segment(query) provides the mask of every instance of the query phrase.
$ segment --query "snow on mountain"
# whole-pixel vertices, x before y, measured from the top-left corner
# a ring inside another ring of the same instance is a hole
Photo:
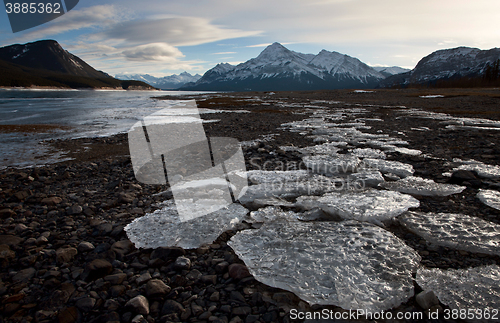
[[[462,78],[469,78],[482,77],[487,66],[492,64],[500,58],[500,48],[495,48],[487,50],[481,50],[477,48],[461,47],[450,49],[438,50],[425,57],[420,60],[414,69],[409,72],[399,74],[389,77],[381,82],[381,87],[406,86],[413,84],[432,84],[438,81],[458,80]]]
[[[204,74],[202,78],[193,84],[188,84],[182,89],[211,90],[293,90],[353,88],[367,88],[376,86],[385,76],[355,58],[335,52],[321,51],[318,55],[298,53],[290,50],[278,43],[274,43],[263,50],[257,57],[235,66],[227,64],[219,64]]]
[[[410,69],[403,68],[396,66],[389,67],[385,66],[381,67],[373,67],[374,69],[384,75],[389,76],[404,73],[411,71]]]
[[[137,80],[145,82],[157,88],[164,89],[176,89],[188,83],[198,81],[201,77],[201,75],[197,74],[193,76],[190,73],[184,72],[177,75],[176,74],[164,77],[159,78],[148,74],[124,74],[116,75],[115,77],[122,80]]]

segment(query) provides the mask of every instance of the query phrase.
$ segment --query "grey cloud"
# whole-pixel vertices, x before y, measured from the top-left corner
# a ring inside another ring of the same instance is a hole
[[[125,57],[130,60],[136,60],[159,61],[169,61],[176,60],[176,58],[185,56],[181,52],[181,51],[174,47],[168,44],[164,43],[152,43],[150,44],[142,45],[131,48],[123,51]]]

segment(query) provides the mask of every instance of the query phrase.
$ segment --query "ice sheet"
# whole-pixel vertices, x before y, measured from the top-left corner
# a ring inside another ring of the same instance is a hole
[[[356,148],[350,152],[351,154],[352,155],[361,158],[369,158],[384,159],[386,158],[386,154],[382,151],[378,149],[368,148]]]
[[[460,193],[467,187],[457,185],[449,184],[437,183],[432,180],[413,176],[409,176],[403,179],[393,182],[386,182],[380,185],[386,189],[398,191],[403,193],[419,195],[426,196],[446,196],[454,194]]]
[[[472,314],[467,321],[472,322],[490,322],[497,321],[499,317],[500,301],[500,267],[494,265],[465,269],[452,269],[444,270],[435,268],[431,269],[422,268],[418,270],[416,277],[416,282],[425,290],[432,290],[442,304],[449,306],[453,310],[459,310],[458,314],[466,314],[463,318],[467,318],[467,314]],[[496,313],[496,320],[491,320]]]
[[[353,221],[337,222],[301,222],[278,219],[264,225],[258,230],[244,230],[232,237],[228,244],[245,263],[251,273],[256,279],[265,284],[290,291],[310,304],[335,305],[347,309],[362,309],[374,311],[381,311],[396,307],[414,295],[412,276],[418,266],[420,258],[416,252],[391,233],[371,224]]]
[[[173,246],[178,246],[186,249],[197,248],[204,244],[211,243],[223,232],[233,229],[247,214],[249,210],[238,204],[234,203],[227,207],[206,215],[182,222],[177,211],[173,200],[168,200],[163,208],[139,218],[126,226],[125,230],[130,241],[134,243],[137,248],[153,248]]]
[[[355,172],[357,168],[360,163],[360,159],[354,156],[339,155],[334,157],[327,155],[317,155],[313,156],[306,156],[302,158],[307,168],[313,172],[319,174],[330,174],[334,175],[337,174],[350,173]]]
[[[489,206],[498,210],[500,210],[500,192],[493,190],[482,190],[481,188],[476,196],[479,199],[485,204]]]
[[[439,213],[431,213],[407,212],[399,217],[400,223],[414,233],[420,236],[430,243],[459,250],[463,250],[475,253],[481,253],[493,255],[500,255],[500,225],[483,220],[479,218],[461,214]]]
[[[297,199],[297,206],[307,210],[318,207],[328,214],[346,219],[352,219],[369,222],[380,225],[381,222],[395,217],[411,208],[419,207],[420,202],[411,196],[397,192],[372,189],[356,192],[335,192],[327,193],[320,197],[312,196],[302,196]]]

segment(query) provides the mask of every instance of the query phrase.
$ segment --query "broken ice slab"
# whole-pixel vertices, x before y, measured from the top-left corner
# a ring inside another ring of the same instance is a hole
[[[498,310],[500,307],[500,267],[496,265],[491,265],[467,269],[452,269],[444,270],[435,268],[431,269],[422,268],[417,271],[416,280],[417,284],[424,290],[432,290],[441,303],[450,307],[450,309],[459,311],[468,310],[467,314],[475,314],[468,317],[470,322],[490,322],[498,320]],[[496,319],[492,321],[493,317],[496,312]]]
[[[250,212],[249,217],[246,221],[252,223],[260,222],[265,223],[269,223],[277,220],[282,219],[289,221],[298,221],[299,215],[298,213],[291,211],[282,211],[279,207],[273,206],[267,206],[269,207],[262,208],[256,211]]]
[[[430,243],[441,246],[476,253],[480,253],[494,255],[500,255],[500,225],[483,220],[479,218],[461,214],[439,213],[430,213],[408,212],[399,217],[399,222],[410,231],[420,236]]]
[[[493,190],[482,190],[481,188],[476,196],[479,199],[485,204],[489,206],[498,210],[500,210],[500,192]]]
[[[339,216],[344,219],[354,219],[359,221],[370,222],[381,226],[382,221],[391,219],[406,211],[410,208],[416,208],[420,205],[419,201],[410,195],[402,194],[398,192],[372,189],[356,192],[335,192],[327,193],[320,197],[314,196],[302,196],[297,199],[296,205],[307,210],[315,208],[320,208],[326,213],[332,216]]]
[[[348,181],[354,183],[359,183],[359,186],[364,188],[369,187],[376,187],[381,183],[385,181],[382,175],[379,171],[360,171],[362,172],[353,173],[348,176]]]
[[[397,191],[404,193],[417,195],[428,196],[446,196],[454,194],[460,193],[467,187],[451,184],[447,184],[437,183],[430,179],[426,179],[419,177],[409,176],[405,178],[394,182],[386,182],[380,185],[387,189]]]
[[[134,220],[124,228],[130,241],[134,243],[137,248],[153,248],[173,246],[178,246],[187,249],[197,248],[204,244],[209,244],[216,240],[223,232],[234,229],[237,224],[241,222],[248,212],[248,210],[239,204],[234,203],[224,208],[200,217],[187,221],[181,221],[174,202],[170,200],[165,203],[163,208]],[[195,208],[202,203],[194,201]]]
[[[366,168],[376,169],[383,173],[391,173],[397,175],[402,178],[409,176],[411,176],[414,172],[413,166],[409,164],[401,163],[403,162],[383,160],[379,159],[366,158],[362,160]]]
[[[336,155],[337,153],[340,149],[338,146],[337,142],[330,142],[315,146],[305,147],[297,150],[303,154],[310,155],[308,154],[315,155]]]
[[[386,154],[382,151],[378,149],[368,148],[356,148],[351,151],[350,154],[357,157],[362,158],[369,158],[384,159],[386,158]]]
[[[395,151],[402,154],[414,156],[418,156],[422,154],[423,153],[419,150],[406,148],[400,147],[395,147],[394,150]]]
[[[319,195],[328,192],[345,189],[346,186],[345,179],[335,178],[331,178],[319,175],[315,175],[304,180],[285,182],[271,182],[254,185],[249,186],[244,195],[239,198],[240,203],[248,207],[260,207],[260,201],[274,197],[287,198],[295,198],[304,195]],[[258,200],[256,205],[254,202]]]
[[[479,162],[475,162],[477,163],[469,163],[458,167],[453,169],[451,172],[452,173],[458,170],[466,170],[475,171],[478,175],[480,177],[489,179],[493,179],[500,178],[500,166],[494,165],[490,165]]]
[[[319,174],[334,174],[350,173],[355,172],[357,168],[360,163],[360,159],[354,156],[339,155],[334,157],[327,155],[316,155],[312,156],[306,156],[302,158],[307,168],[313,172]]]
[[[279,219],[265,224],[258,230],[243,230],[232,237],[228,244],[245,263],[252,275],[259,281],[270,286],[291,291],[309,304],[334,305],[347,309],[362,309],[374,311],[381,311],[396,307],[405,302],[414,295],[412,276],[420,263],[420,256],[392,233],[370,224],[355,221],[335,222],[298,222]]]
[[[305,180],[312,175],[306,170],[277,171],[252,170],[247,172],[246,171],[247,176],[251,183],[255,184],[270,183],[276,183],[297,181]]]

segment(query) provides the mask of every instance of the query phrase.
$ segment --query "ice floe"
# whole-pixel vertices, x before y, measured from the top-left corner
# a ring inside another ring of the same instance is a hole
[[[426,196],[446,196],[454,194],[460,193],[467,187],[451,184],[447,184],[437,183],[430,179],[426,179],[412,176],[409,176],[405,178],[394,182],[386,182],[380,185],[386,189],[398,191],[403,193]]]
[[[493,190],[484,190],[480,189],[476,197],[480,200],[485,204],[489,206],[498,210],[500,210],[500,192]]]
[[[306,155],[312,154],[325,155],[336,155],[339,150],[340,150],[339,146],[341,146],[345,144],[342,142],[328,142],[323,144],[319,145],[301,148],[298,149],[299,152]]]
[[[420,204],[418,200],[411,196],[397,192],[372,189],[356,192],[335,192],[327,193],[322,196],[302,196],[298,198],[296,204],[300,207],[307,210],[315,208],[321,208],[324,212],[333,216],[338,216],[344,219],[351,219],[373,223],[379,225],[384,221],[391,219],[406,211],[410,208],[417,208]]]
[[[286,182],[295,181],[299,181],[304,180],[312,176],[307,170],[274,171],[252,170],[246,172],[248,180],[253,184],[272,183]]]
[[[248,210],[239,204],[234,203],[224,208],[212,213],[186,221],[181,221],[173,200],[168,200],[163,208],[139,218],[136,219],[124,228],[130,241],[134,243],[137,248],[154,248],[170,246],[178,246],[186,249],[197,248],[204,244],[211,243],[216,240],[219,235],[226,231],[233,229],[241,222],[248,212]]]
[[[365,188],[366,187],[377,187],[379,184],[384,182],[384,179],[382,175],[379,171],[362,171],[348,175],[348,181],[352,183],[358,183],[361,187]]]
[[[350,173],[355,172],[357,168],[360,163],[360,159],[354,156],[340,155],[333,157],[329,155],[315,155],[313,156],[307,156],[303,157],[304,163],[308,169],[315,173],[320,174],[337,174]]]
[[[465,314],[462,318],[466,319],[470,322],[486,322],[497,321],[499,317],[498,311],[500,307],[500,267],[496,265],[491,265],[467,269],[452,269],[444,270],[435,268],[431,269],[422,268],[417,271],[416,280],[417,284],[424,290],[432,290],[441,303],[450,307],[450,309],[459,311],[458,314]]]
[[[480,177],[489,179],[493,179],[500,178],[500,166],[494,165],[485,164],[481,162],[475,161],[467,161],[467,163],[459,166],[453,169],[450,172],[442,174],[446,176],[451,176],[452,173],[459,170],[466,170],[475,171],[478,175]]]
[[[440,246],[477,253],[496,255],[500,255],[500,225],[483,220],[479,218],[461,214],[441,213],[431,213],[407,212],[399,217],[399,222],[409,230],[423,238],[430,243]]]
[[[394,150],[395,151],[399,153],[413,156],[417,156],[422,154],[422,152],[420,150],[412,149],[401,147],[395,147]]]
[[[412,165],[396,161],[380,160],[382,159],[365,158],[362,163],[368,168],[376,169],[383,173],[391,173],[399,176],[400,177],[405,177],[410,176],[415,172]]]
[[[232,237],[228,244],[245,263],[252,275],[259,281],[270,286],[288,290],[310,304],[335,305],[347,309],[362,309],[374,311],[381,311],[396,307],[405,302],[414,295],[412,275],[417,269],[420,261],[420,255],[391,233],[371,224],[353,221],[337,222],[301,222],[279,219],[270,223],[266,223],[259,230],[244,230]]]
[[[384,159],[386,158],[386,154],[382,151],[378,149],[368,148],[357,148],[349,152],[352,155],[361,158],[369,158]]]

